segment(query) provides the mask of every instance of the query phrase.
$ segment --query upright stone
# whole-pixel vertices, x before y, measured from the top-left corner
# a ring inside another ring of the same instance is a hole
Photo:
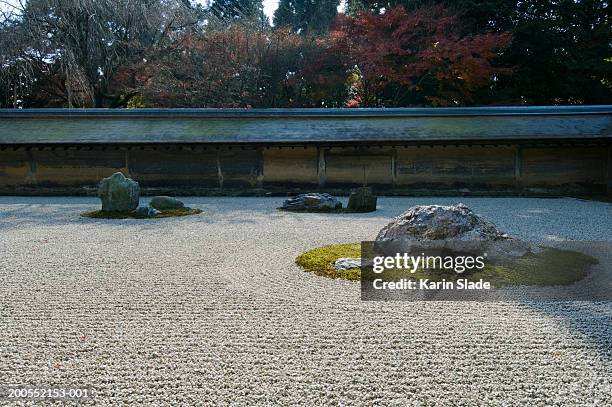
[[[98,196],[102,202],[102,210],[111,212],[130,212],[138,208],[140,191],[139,184],[135,181],[126,177],[119,171],[109,177],[102,179],[99,185],[98,192]]]
[[[367,187],[360,187],[352,190],[349,198],[348,207],[349,210],[357,212],[371,212],[376,210],[377,204],[377,198],[372,192],[371,188]]]

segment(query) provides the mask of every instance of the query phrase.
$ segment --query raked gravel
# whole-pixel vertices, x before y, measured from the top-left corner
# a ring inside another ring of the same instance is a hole
[[[99,207],[98,199],[0,197],[0,385],[90,386],[96,396],[87,403],[102,405],[124,405],[132,402],[147,405],[393,405],[612,406],[612,303],[424,302],[365,303],[360,300],[358,284],[319,277],[303,272],[293,263],[296,256],[307,249],[326,244],[373,239],[383,225],[414,204],[453,204],[461,201],[514,236],[537,242],[572,240],[612,240],[612,204],[567,199],[481,198],[379,198],[379,211],[367,214],[307,214],[276,211],[283,198],[184,198],[187,205],[204,209],[204,214],[183,218],[144,220],[100,220],[80,218],[78,213]],[[593,253],[602,263],[599,272],[609,277],[612,254],[593,245]]]

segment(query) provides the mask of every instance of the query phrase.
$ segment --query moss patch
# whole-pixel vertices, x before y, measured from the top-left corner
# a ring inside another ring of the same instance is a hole
[[[193,215],[202,213],[202,209],[192,208],[184,208],[180,209],[164,210],[160,213],[156,215],[147,215],[131,212],[109,212],[100,210],[82,213],[81,216],[83,217],[99,219],[149,219],[156,218],[179,217]]]
[[[433,281],[439,281],[443,279],[450,281],[460,278],[468,278],[472,280],[482,279],[491,282],[492,286],[497,287],[516,285],[537,285],[541,286],[558,285],[570,285],[584,278],[588,273],[591,266],[597,264],[597,260],[590,256],[574,251],[549,248],[542,248],[540,253],[528,255],[512,263],[497,265],[486,265],[484,270],[461,274],[445,271],[419,270],[409,276],[414,279],[427,278]],[[356,258],[361,256],[360,243],[351,243],[319,247],[308,251],[297,257],[296,263],[305,270],[321,276],[351,280],[359,280],[361,276],[361,270],[336,270],[334,265],[336,260],[343,257]],[[390,269],[385,276],[390,280],[405,277],[405,272],[398,272],[395,277]]]
[[[361,276],[361,270],[336,270],[334,265],[336,260],[343,257],[350,257],[355,258],[361,256],[361,247],[360,243],[352,243],[348,244],[340,244],[320,247],[306,252],[297,257],[296,263],[307,271],[312,272],[318,275],[334,278],[340,278],[350,280],[359,280]]]

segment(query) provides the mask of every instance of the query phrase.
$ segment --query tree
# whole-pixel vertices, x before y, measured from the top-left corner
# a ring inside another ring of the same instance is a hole
[[[612,103],[612,28],[608,0],[348,0],[348,16],[336,16],[337,0],[282,0],[274,17],[276,27],[272,30],[263,14],[260,0],[217,0],[209,9],[186,0],[28,0],[13,14],[0,7],[0,107],[250,106],[301,107],[520,104],[563,104]]]
[[[20,72],[20,83],[27,81],[34,90],[25,96],[36,100],[46,94],[45,98],[58,101],[63,106],[105,106],[117,99],[117,95],[109,94],[109,87],[118,69],[128,62],[141,58],[147,48],[160,47],[173,42],[177,34],[182,34],[196,24],[195,11],[188,2],[181,0],[149,0],[136,2],[127,0],[28,0],[20,11],[18,17],[6,22],[2,28],[3,34],[11,33],[11,44],[5,43],[0,52],[4,70]]]
[[[225,25],[239,21],[243,23],[247,21],[260,26],[263,25],[270,25],[263,11],[263,5],[262,0],[214,0],[210,8],[210,12],[220,22]]]
[[[408,14],[403,7],[399,6],[378,15],[364,11],[356,17],[341,17],[330,34],[328,53],[335,56],[347,55],[343,68],[345,73],[357,67],[362,76],[361,81],[364,94],[359,98],[364,106],[452,105],[474,104],[479,91],[490,86],[497,75],[510,72],[505,69],[494,67],[493,62],[499,55],[499,51],[510,45],[511,37],[508,33],[490,33],[474,35],[463,35],[457,27],[461,26],[459,20],[441,6],[422,7]]]
[[[494,63],[499,67],[513,68],[513,75],[500,78],[495,87],[495,92],[491,92],[482,99],[483,103],[540,104],[612,103],[612,65],[608,60],[612,52],[612,25],[610,21],[610,2],[606,0],[435,0],[347,0],[347,11],[353,16],[364,10],[377,14],[396,5],[402,5],[408,10],[412,11],[427,3],[447,6],[450,13],[461,19],[461,30],[467,34],[481,34],[489,32],[510,32],[514,39],[508,50]]]
[[[191,34],[182,39],[179,45],[172,50],[150,55],[145,62],[135,69],[135,74],[127,74],[137,78],[136,92],[141,96],[147,106],[162,107],[266,107],[293,106],[300,103],[303,97],[303,78],[302,73],[305,55],[309,55],[310,42],[287,30],[261,31],[249,25],[235,24],[225,29],[209,31],[202,34]]]
[[[482,30],[487,30],[492,27],[499,26],[499,22],[507,22],[511,17],[517,3],[517,0],[401,0],[347,0],[346,3],[347,14],[354,16],[363,11],[379,14],[398,6],[403,6],[406,11],[410,12],[425,6],[430,6],[439,5],[448,9],[451,14],[456,15],[461,18],[463,24],[470,27],[477,26]]]
[[[505,65],[516,67],[512,80],[503,80],[500,84],[504,99],[529,104],[602,104],[612,102],[612,64],[606,60],[612,53],[612,28],[609,2],[602,0],[532,0],[518,3],[513,22],[514,43],[502,60]]]
[[[337,14],[337,8],[340,0],[280,0],[279,5],[274,15],[274,25],[278,27],[287,27],[298,33],[305,34],[317,34],[326,33]]]

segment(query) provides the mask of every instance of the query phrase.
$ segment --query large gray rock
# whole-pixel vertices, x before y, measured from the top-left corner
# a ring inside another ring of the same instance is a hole
[[[371,188],[367,187],[360,187],[352,190],[349,197],[349,201],[347,207],[349,210],[357,212],[371,212],[376,210],[377,204],[377,198],[372,192]]]
[[[130,212],[138,208],[140,192],[139,184],[135,181],[126,177],[121,172],[117,172],[109,177],[102,179],[98,188],[98,196],[102,202],[102,211],[125,212]]]
[[[475,214],[466,206],[461,203],[455,206],[442,206],[438,205],[414,206],[391,222],[380,231],[376,240],[408,239],[413,240],[441,240],[445,239],[460,240],[492,240],[509,239],[508,235],[498,230],[494,224]]]
[[[162,210],[181,209],[185,207],[184,203],[177,199],[166,196],[154,196],[151,200],[149,205],[154,208],[158,210]]]
[[[511,258],[521,257],[533,250],[529,243],[512,238],[500,230],[491,222],[477,215],[465,205],[461,203],[455,206],[442,206],[438,205],[414,206],[391,222],[381,230],[376,238],[377,241],[399,241],[411,243],[413,248],[421,247],[425,249],[445,248],[454,251],[466,251],[486,252],[490,259],[501,260]]]
[[[297,197],[286,200],[280,209],[291,210],[330,210],[342,208],[342,203],[337,199],[326,193],[309,193],[298,195]]]

